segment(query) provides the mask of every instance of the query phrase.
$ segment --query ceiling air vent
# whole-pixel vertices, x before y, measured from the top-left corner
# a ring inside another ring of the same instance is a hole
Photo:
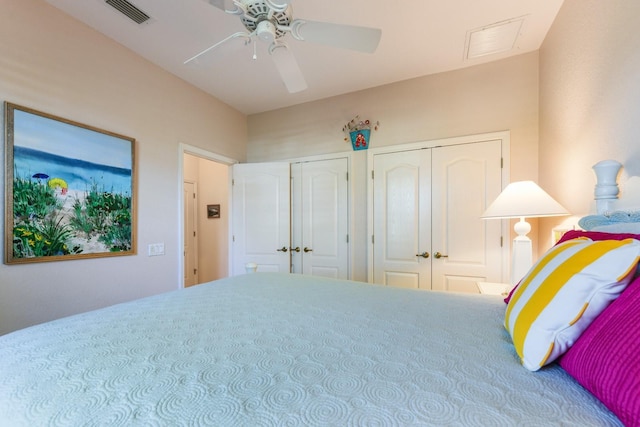
[[[516,42],[521,32],[526,16],[515,18],[472,30],[467,33],[465,51],[465,59],[471,59],[511,50],[516,46]]]
[[[106,3],[114,8],[138,24],[141,24],[145,22],[150,19],[150,16],[131,3],[126,0],[105,0]]]

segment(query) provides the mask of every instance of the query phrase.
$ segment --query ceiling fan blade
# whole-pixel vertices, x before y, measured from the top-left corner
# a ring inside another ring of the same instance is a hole
[[[221,10],[229,10],[226,6],[233,3],[227,0],[204,0],[208,3],[216,7]]]
[[[286,44],[280,43],[271,46],[269,50],[270,54],[283,81],[289,93],[296,93],[304,90],[308,87],[303,75],[293,54],[289,49]]]
[[[231,35],[215,44],[200,52],[188,59],[183,62],[185,65],[193,61],[203,55],[219,46],[224,43],[234,38],[239,37],[244,37],[250,39],[252,35],[245,32],[238,32]]]
[[[291,2],[291,0],[265,0],[266,4],[273,9],[280,11],[284,11],[288,6]]]
[[[230,14],[240,14],[241,12],[237,5],[235,5],[233,0],[203,0],[206,2],[221,10]]]
[[[208,4],[209,3],[215,7],[224,11],[227,10],[226,5],[227,1],[225,0],[208,0]]]
[[[291,26],[291,31],[294,38],[305,41],[368,53],[372,53],[376,50],[380,40],[382,31],[380,29],[322,22],[303,20],[295,20]]]

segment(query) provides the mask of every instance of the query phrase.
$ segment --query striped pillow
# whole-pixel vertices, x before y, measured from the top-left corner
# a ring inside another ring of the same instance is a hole
[[[640,241],[633,239],[596,241],[583,238],[568,241],[557,245],[548,251],[523,278],[508,304],[505,317],[505,327],[511,336],[517,353],[525,368],[534,371],[553,361],[567,350],[587,327],[624,289],[632,279],[640,254]]]

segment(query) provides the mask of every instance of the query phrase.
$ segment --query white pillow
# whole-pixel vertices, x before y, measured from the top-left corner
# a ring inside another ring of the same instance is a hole
[[[505,317],[505,327],[512,337],[515,348],[525,368],[535,371],[554,360],[566,351],[587,327],[624,289],[633,277],[640,254],[640,241],[634,239],[593,241],[584,237],[564,242],[550,249],[523,278],[508,304]]]
[[[589,231],[594,231],[614,233],[623,233],[640,234],[640,223],[612,223],[614,224],[603,225],[594,227]]]

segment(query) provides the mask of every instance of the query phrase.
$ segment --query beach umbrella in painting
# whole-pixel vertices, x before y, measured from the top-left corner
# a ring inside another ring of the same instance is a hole
[[[42,179],[46,179],[50,177],[47,174],[43,173],[37,173],[33,175],[32,174],[32,178],[35,178],[39,180]]]

